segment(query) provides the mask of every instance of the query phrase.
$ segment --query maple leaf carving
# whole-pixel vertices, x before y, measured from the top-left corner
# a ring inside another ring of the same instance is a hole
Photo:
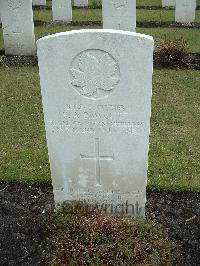
[[[114,86],[119,82],[119,78],[117,72],[118,67],[116,62],[109,54],[102,52],[102,54],[97,56],[89,52],[84,52],[79,56],[78,61],[77,68],[72,68],[70,69],[73,79],[71,82],[72,85],[76,87],[81,94],[89,97],[94,96],[98,97],[99,91],[109,91],[113,90]]]

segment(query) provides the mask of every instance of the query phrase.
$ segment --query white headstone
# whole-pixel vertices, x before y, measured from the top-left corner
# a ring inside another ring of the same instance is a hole
[[[103,0],[103,5],[102,9],[103,15],[103,28],[106,29],[118,29],[128,31],[135,31],[136,27],[136,0]]]
[[[31,55],[35,54],[36,50],[35,43],[34,28],[33,19],[32,4],[32,0],[8,0],[6,1],[1,1],[0,6],[2,18],[2,23],[3,33],[5,52],[6,54],[15,55]]]
[[[45,6],[46,4],[46,0],[32,0],[32,5],[35,6]]]
[[[195,20],[196,2],[196,0],[176,0],[176,4],[175,19],[176,22],[181,22],[185,23],[186,22],[194,22]]]
[[[175,1],[177,0],[162,0],[162,7],[176,6],[175,5]]]
[[[150,124],[153,57],[153,39],[149,36],[129,32],[110,30],[81,30],[77,31],[66,32],[45,37],[38,41],[38,54],[45,123],[55,202],[60,203],[69,200],[85,200],[91,203],[99,203],[110,211],[118,212],[127,210],[130,214],[144,216],[146,197],[147,171]]]
[[[74,0],[74,6],[79,7],[88,7],[88,0]]]
[[[63,21],[67,22],[71,22],[72,20],[72,11],[71,0],[53,0],[52,2],[53,20]]]

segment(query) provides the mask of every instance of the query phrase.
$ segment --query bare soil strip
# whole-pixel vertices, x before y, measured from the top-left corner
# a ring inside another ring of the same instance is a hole
[[[48,227],[50,222],[49,215],[53,202],[52,186],[43,187],[29,186],[15,184],[11,185],[4,183],[0,183],[0,255],[0,265],[4,265],[8,266],[13,265],[46,265],[45,259],[43,253],[47,245],[47,239],[50,234]],[[173,250],[173,254],[175,258],[175,265],[182,266],[186,265],[195,266],[200,265],[200,241],[199,237],[200,219],[200,193],[188,193],[156,192],[147,192],[147,218],[157,223],[162,224],[168,234],[169,239],[173,241],[176,245]]]

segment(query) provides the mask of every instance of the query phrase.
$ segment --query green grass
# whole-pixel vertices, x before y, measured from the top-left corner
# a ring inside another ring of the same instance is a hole
[[[187,40],[189,44],[190,51],[193,52],[199,53],[200,51],[199,38],[200,40],[200,30],[198,29],[171,28],[146,28],[148,29],[141,28],[137,28],[137,32],[138,32],[154,36],[156,46],[162,41],[167,39],[168,40],[181,37]],[[174,10],[137,10],[137,20],[140,22],[157,21],[174,22]],[[96,9],[92,10],[73,10],[73,21],[86,21],[90,20],[94,21],[102,19],[101,10]],[[36,39],[54,33],[70,30],[76,29],[80,29],[81,27],[64,26],[54,25],[51,25],[43,27],[35,27]],[[34,19],[44,21],[52,21],[52,12],[49,10],[34,10]],[[2,31],[0,28],[0,51],[4,49]],[[196,21],[200,23],[200,10],[196,12]],[[86,28],[98,28],[96,27],[83,27]]]
[[[183,38],[187,40],[189,45],[190,51],[193,52],[199,53],[200,51],[199,38],[200,40],[200,29],[172,28],[137,28],[137,32],[147,34],[153,36],[155,40],[156,46],[164,40],[169,40],[177,38]],[[161,15],[161,21],[170,22],[174,22],[174,11],[172,10],[159,11],[159,10],[153,11],[155,10],[138,10],[138,21],[160,21],[160,13]],[[96,21],[101,20],[101,10],[73,10],[73,20],[76,21],[89,21],[87,20]],[[79,29],[82,27],[62,26],[57,26],[53,26],[43,27],[35,27],[36,39],[46,35],[67,30]],[[50,11],[35,11],[34,14],[35,19],[45,21],[49,21],[53,18]],[[197,19],[200,23],[200,11],[197,12]],[[3,49],[3,44],[0,40],[0,48]],[[98,28],[96,27],[83,27],[86,28]]]
[[[42,124],[43,118],[41,107],[41,100],[40,96],[38,70],[35,68],[1,68],[0,73],[1,87],[0,85],[1,97],[1,155],[1,172],[0,176],[1,180],[10,181],[27,181],[30,183],[39,182],[44,183],[49,182],[50,178],[47,151],[45,140],[45,135],[43,123]]]
[[[146,22],[150,21],[159,22],[167,22],[174,23],[175,21],[175,10],[167,10],[163,9],[159,10],[148,10],[140,9],[138,10],[137,11],[137,21],[140,22]],[[195,22],[200,23],[200,10],[198,10],[197,9],[196,14]]]
[[[137,6],[161,6],[162,4],[162,0],[137,0],[136,2]],[[88,3],[89,1],[89,6],[92,6],[94,2],[95,3],[99,5],[102,4],[102,0],[89,0]],[[72,4],[74,1],[72,0]]]
[[[162,0],[136,0],[137,6],[162,6]],[[200,6],[200,0],[195,1],[197,2],[197,6]]]
[[[198,132],[200,128],[199,94],[200,72],[189,70],[168,70],[155,70],[154,74],[153,107],[150,153],[149,162],[149,188],[153,189],[189,190],[200,191],[199,160],[200,155],[199,148],[200,138]],[[1,122],[1,134],[0,139],[1,161],[0,180],[33,183],[51,183],[46,144],[41,103],[38,69],[33,67],[21,68],[6,68],[0,67],[0,75],[1,105],[0,110],[3,118]],[[169,40],[182,37],[188,41],[190,51],[200,53],[200,44],[199,46],[200,33],[199,29],[169,28],[137,28],[137,32],[151,35],[154,37],[156,46],[163,40]],[[138,10],[137,21],[160,21],[160,16],[162,21],[174,21],[174,10],[153,11],[147,10]],[[35,27],[36,40],[46,35],[69,30],[79,29],[82,27],[76,27],[61,25],[51,25],[44,27]],[[85,20],[101,20],[101,10],[73,10],[73,19],[81,21]],[[34,11],[34,19],[48,21],[52,20],[52,15],[50,11],[43,11]],[[161,1],[155,0],[149,1],[145,0],[140,2],[141,5],[160,5]],[[0,50],[3,50],[3,44],[2,29],[0,29]],[[197,11],[197,21],[200,21],[200,11]],[[84,27],[87,28],[98,28],[96,27]]]
[[[150,21],[157,22],[169,22],[173,23],[175,20],[175,10],[164,10],[166,9],[158,10],[148,10],[140,9],[138,10],[137,11],[137,21],[140,22],[146,22]],[[76,9],[74,10],[73,11],[73,21],[98,21],[102,20],[102,10],[100,9]],[[52,14],[51,10],[35,10],[34,13],[34,20],[48,21],[52,20]],[[196,22],[200,23],[200,10],[196,10],[196,18],[195,22]]]
[[[199,42],[200,38],[200,30],[198,29],[194,29],[174,28],[137,28],[137,32],[150,35],[153,36],[153,37],[155,41],[155,49],[156,51],[157,47],[162,41],[167,40],[172,40],[176,39],[181,38],[185,39],[188,43],[190,52],[196,53],[200,53],[200,46]]]
[[[137,28],[137,32],[147,34],[153,36],[155,40],[156,46],[165,40],[172,40],[178,38],[182,38],[187,40],[188,42],[190,51],[193,52],[200,53],[200,47],[199,43],[200,35],[200,30],[198,29],[173,28]],[[36,40],[37,39],[43,37],[43,36],[59,32],[78,29],[81,29],[81,27],[68,26],[62,25],[50,25],[52,26],[40,27],[35,27]],[[99,27],[91,26],[85,26],[84,28],[90,29],[93,28],[97,28]],[[3,49],[3,40],[1,43],[1,36],[0,38],[0,49]]]
[[[149,188],[154,189],[189,190],[200,191],[200,178],[199,174],[200,162],[200,151],[199,147],[200,139],[199,131],[200,127],[200,111],[199,106],[200,98],[199,94],[200,72],[189,70],[168,70],[155,70],[154,74],[153,91],[153,100],[152,105],[153,111],[151,125],[151,134],[149,164]],[[13,181],[31,183],[50,183],[50,176],[41,103],[38,69],[35,67],[11,68],[6,68],[0,67],[1,93],[1,131],[0,143],[1,161],[0,179],[9,182]]]
[[[53,33],[68,31],[72,30],[76,30],[81,29],[81,27],[75,26],[56,25],[52,26],[46,27],[37,27],[35,31],[36,37],[36,39],[38,39],[46,35],[55,34]],[[85,28],[89,29],[96,28],[98,27],[91,27],[88,26],[83,28],[87,29]]]
[[[199,91],[200,75],[200,71],[182,70],[155,70],[153,89],[153,103],[152,101],[153,112],[151,124],[151,136],[149,174],[149,187],[161,189],[159,188],[182,190],[192,189],[190,190],[200,191],[200,150],[199,152],[200,137],[199,133],[200,127],[200,107],[199,109],[200,98]]]
[[[162,4],[162,0],[137,0],[136,3],[137,6],[161,6]]]
[[[162,0],[136,0],[137,6],[162,6]],[[200,6],[200,0],[195,1],[197,2],[197,6]]]
[[[162,6],[162,0],[136,0],[136,5],[139,6]],[[100,0],[89,0],[89,6],[91,6],[94,2],[99,5],[103,2]],[[51,2],[52,2],[51,0],[47,0],[47,5],[50,6],[51,6]],[[200,6],[200,0],[197,0],[197,6]]]
[[[137,28],[137,32],[150,35],[154,37],[155,41],[156,48],[162,41],[167,40],[172,40],[178,38],[182,38],[188,41],[189,47],[190,52],[200,53],[200,47],[199,43],[200,35],[200,31],[199,29],[195,29],[173,28]],[[72,30],[79,29],[81,29],[81,27],[68,26],[62,25],[51,25],[44,27],[35,27],[35,31],[36,39],[38,39],[44,36],[49,35],[55,33]],[[0,51],[4,49],[2,31],[2,29],[0,29]],[[89,29],[93,28],[97,28],[99,27],[91,26],[86,26],[88,27],[83,27]]]
[[[200,35],[200,30],[198,29],[188,29],[178,28],[174,29],[168,28],[137,28],[137,32],[150,35],[154,37],[155,41],[155,49],[156,51],[157,47],[162,41],[167,40],[172,40],[178,38],[182,38],[188,41],[189,48],[190,52],[200,53],[200,47],[199,43]],[[62,25],[53,25],[55,26],[41,27],[36,27],[35,29],[36,39],[38,39],[46,35],[47,35],[59,32],[71,30],[81,29],[81,27],[68,26]],[[95,28],[99,28],[98,27],[86,26],[88,27],[83,27],[89,29]],[[3,49],[3,43],[1,47],[0,45],[0,49]]]

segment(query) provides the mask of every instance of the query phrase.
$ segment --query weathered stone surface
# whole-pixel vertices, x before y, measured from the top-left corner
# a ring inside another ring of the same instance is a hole
[[[136,0],[103,0],[103,11],[102,9],[103,15],[103,28],[106,29],[118,29],[128,31],[135,31],[136,25]]]
[[[74,0],[74,6],[79,7],[88,7],[88,0]]]
[[[71,0],[53,0],[52,2],[53,20],[63,21],[67,22],[71,22],[72,20],[72,11]]]
[[[35,6],[45,6],[46,4],[46,0],[32,0],[32,5]]]
[[[0,6],[2,18],[2,23],[3,33],[5,52],[6,54],[15,55],[32,55],[36,53],[34,30],[33,19],[32,4],[32,0],[8,0],[6,1],[1,1]]]
[[[129,32],[110,30],[82,30],[78,31],[66,32],[45,37],[38,41],[38,53],[41,85],[48,147],[53,183],[55,202],[60,203],[67,200],[85,200],[91,203],[99,203],[110,212],[128,212],[133,215],[144,216],[145,208],[150,121],[153,59],[153,39],[149,36]]]
[[[195,20],[196,2],[196,0],[176,0],[176,5],[175,18],[176,22],[194,22]]]
[[[175,6],[175,1],[177,0],[162,0],[162,6],[165,7],[171,6]]]

